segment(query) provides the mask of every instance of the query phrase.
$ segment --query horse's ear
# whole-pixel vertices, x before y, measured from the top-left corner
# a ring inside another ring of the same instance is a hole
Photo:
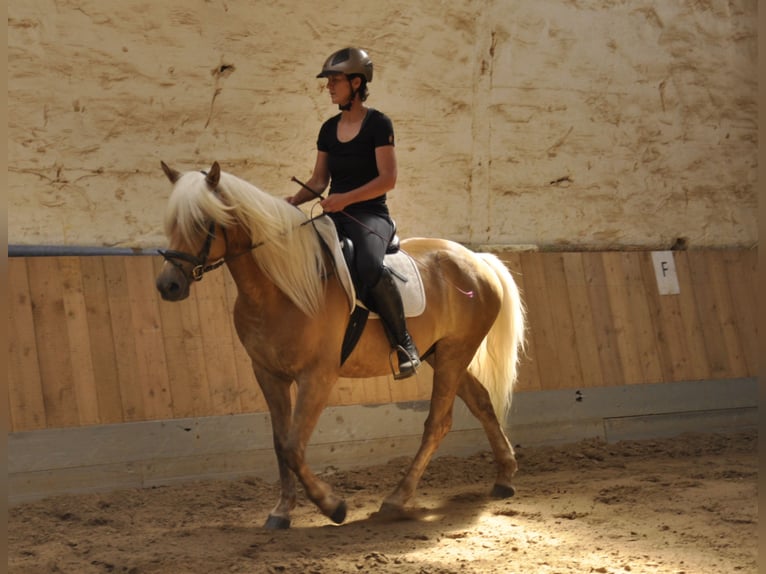
[[[175,184],[181,176],[181,173],[171,168],[164,163],[164,161],[161,161],[161,166],[164,172],[170,181],[171,183]]]
[[[211,189],[216,189],[218,185],[220,178],[220,167],[217,161],[214,161],[206,177],[206,181],[208,185]]]

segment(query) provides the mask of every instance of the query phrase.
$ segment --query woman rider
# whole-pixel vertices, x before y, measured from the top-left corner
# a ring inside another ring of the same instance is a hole
[[[367,86],[373,78],[373,63],[366,52],[356,48],[346,48],[329,55],[317,77],[326,79],[332,101],[342,111],[325,122],[319,131],[315,166],[311,177],[305,184],[320,194],[330,185],[329,195],[319,204],[332,219],[340,235],[350,238],[356,248],[354,265],[360,288],[359,298],[381,318],[392,347],[396,349],[399,361],[399,373],[395,378],[404,378],[413,374],[420,363],[419,355],[407,329],[401,297],[392,274],[383,264],[383,258],[394,228],[386,202],[386,193],[394,189],[397,176],[397,169],[392,122],[384,113],[364,105],[369,94]],[[302,189],[287,201],[296,206],[315,197],[308,190]]]

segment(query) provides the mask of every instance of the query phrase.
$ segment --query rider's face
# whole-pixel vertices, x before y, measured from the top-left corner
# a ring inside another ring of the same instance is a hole
[[[334,104],[346,104],[351,96],[352,87],[351,82],[345,74],[340,73],[327,76],[326,86]]]

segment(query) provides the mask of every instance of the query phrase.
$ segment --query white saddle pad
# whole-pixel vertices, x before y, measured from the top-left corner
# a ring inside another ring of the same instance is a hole
[[[415,317],[423,313],[425,309],[425,293],[421,277],[414,260],[402,250],[394,254],[386,255],[383,263],[392,270],[401,295],[406,317]],[[361,302],[357,301],[351,276],[345,261],[335,226],[330,218],[321,218],[314,221],[315,227],[321,238],[331,249],[338,275],[349,299],[350,313],[356,305],[363,306]],[[370,316],[376,316],[372,311]]]

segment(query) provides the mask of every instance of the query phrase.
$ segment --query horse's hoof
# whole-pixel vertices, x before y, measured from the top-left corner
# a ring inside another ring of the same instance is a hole
[[[405,514],[404,509],[400,506],[384,502],[381,505],[378,511],[373,514],[372,516],[379,519],[392,520],[402,519]]]
[[[274,530],[289,529],[291,524],[291,519],[277,516],[269,515],[269,516],[264,526],[268,529]]]
[[[329,517],[334,523],[339,524],[343,523],[345,521],[347,513],[347,506],[345,501],[341,501],[337,508],[335,510]]]
[[[514,487],[505,485],[495,484],[490,495],[495,498],[509,498],[515,496],[515,491]]]

